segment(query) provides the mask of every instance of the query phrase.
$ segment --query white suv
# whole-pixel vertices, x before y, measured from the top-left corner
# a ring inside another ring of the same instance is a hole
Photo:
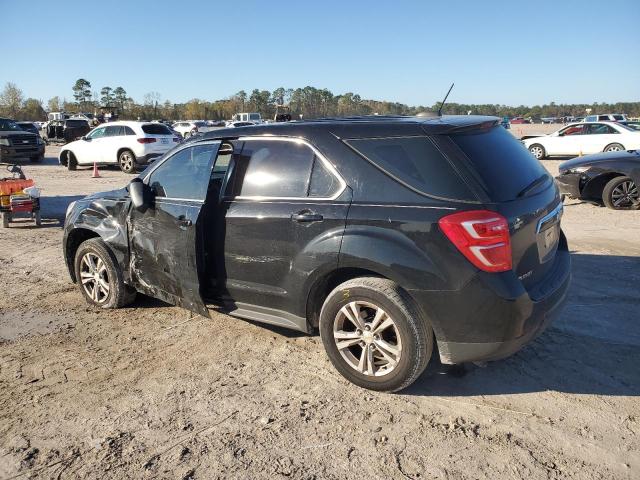
[[[204,121],[180,121],[182,122],[177,122],[172,125],[173,129],[185,138],[192,136],[199,132],[206,132],[211,130]]]
[[[600,114],[596,115],[590,115],[586,117],[581,121],[585,122],[589,122],[608,121],[614,122],[621,121],[627,121],[627,118],[625,114]]]
[[[134,173],[140,166],[144,166],[162,155],[173,147],[180,139],[174,135],[168,127],[159,123],[152,123],[128,121],[119,121],[98,126],[81,139],[64,145],[59,155],[59,162],[70,170],[74,170],[79,165],[90,165],[94,163],[102,165],[117,164],[124,173]]]

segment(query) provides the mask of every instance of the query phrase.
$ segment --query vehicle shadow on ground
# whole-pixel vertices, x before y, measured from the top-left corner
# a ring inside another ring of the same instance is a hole
[[[64,221],[65,216],[68,205],[72,202],[84,198],[82,195],[69,195],[67,196],[41,196],[40,201],[40,205],[43,223],[53,221],[57,222],[58,226],[62,226]]]
[[[621,396],[640,396],[640,325],[638,311],[640,304],[640,257],[572,254],[573,278],[567,303],[563,311],[551,327],[532,343],[510,358],[488,364],[484,369],[473,365],[465,366],[462,376],[459,369],[448,370],[435,359],[417,382],[402,393],[425,396],[465,396],[511,394],[553,390],[567,393]]]

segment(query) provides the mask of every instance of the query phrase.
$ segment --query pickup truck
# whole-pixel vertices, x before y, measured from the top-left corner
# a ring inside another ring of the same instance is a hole
[[[19,158],[28,158],[33,162],[38,162],[43,160],[45,147],[44,142],[39,135],[23,130],[15,121],[5,118],[0,118],[0,162],[5,162],[12,161]]]

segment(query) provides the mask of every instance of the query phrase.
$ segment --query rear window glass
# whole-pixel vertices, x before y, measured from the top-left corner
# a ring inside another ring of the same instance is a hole
[[[67,120],[66,122],[66,126],[69,127],[75,128],[76,127],[84,127],[88,126],[88,125],[87,121],[83,120]]]
[[[540,162],[533,157],[524,146],[507,131],[500,127],[494,127],[489,130],[478,130],[449,136],[465,154],[482,180],[492,201],[503,201],[512,200],[529,185],[547,172]]]
[[[148,124],[142,125],[142,129],[145,134],[156,135],[172,135],[171,131],[165,125],[157,123],[159,124]]]
[[[475,200],[475,197],[445,157],[428,137],[422,136],[403,137],[368,139],[350,139],[345,142],[374,164],[404,184],[427,195],[452,199]]]

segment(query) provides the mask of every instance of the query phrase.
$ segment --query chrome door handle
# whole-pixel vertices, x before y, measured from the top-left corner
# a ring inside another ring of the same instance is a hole
[[[322,215],[309,212],[301,212],[296,214],[295,214],[291,217],[293,221],[300,222],[309,222],[320,221],[324,220]]]

